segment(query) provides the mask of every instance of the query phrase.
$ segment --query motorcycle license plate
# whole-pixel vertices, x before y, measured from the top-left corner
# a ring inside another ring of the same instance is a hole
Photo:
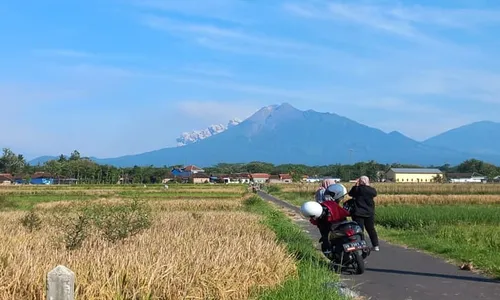
[[[344,251],[349,252],[365,249],[367,246],[366,241],[362,240],[362,241],[350,243],[343,244],[344,250]]]

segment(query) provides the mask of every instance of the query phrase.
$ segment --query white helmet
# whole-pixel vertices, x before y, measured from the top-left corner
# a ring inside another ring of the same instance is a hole
[[[308,201],[303,204],[300,209],[301,209],[301,213],[307,218],[318,218],[322,215],[323,211],[323,208],[318,202],[314,201]]]
[[[327,195],[332,197],[334,201],[339,201],[347,194],[347,190],[345,186],[339,183],[334,184],[329,186],[328,187],[325,192],[325,196],[327,196]]]

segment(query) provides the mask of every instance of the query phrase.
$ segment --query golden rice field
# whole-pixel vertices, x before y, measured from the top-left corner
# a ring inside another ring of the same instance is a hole
[[[500,204],[500,193],[495,193],[494,187],[500,187],[500,185],[486,185],[468,184],[460,186],[461,192],[448,188],[446,184],[427,186],[427,190],[421,193],[412,193],[407,185],[389,184],[390,186],[380,184],[374,186],[377,190],[378,195],[375,199],[377,205],[392,205],[405,204],[420,205],[431,204],[442,205],[465,204]],[[313,200],[315,192],[319,186],[315,185],[300,186],[298,185],[279,185],[279,191],[273,192],[273,194],[296,205],[300,205],[306,201]],[[443,188],[441,191],[434,193],[429,192],[439,186]],[[479,189],[486,186],[490,189]],[[482,191],[477,194],[476,191]],[[351,198],[348,195],[347,199]]]
[[[0,194],[6,202],[27,196],[33,203],[33,208],[40,218],[40,228],[31,232],[19,222],[28,212],[5,207],[0,212],[0,299],[45,300],[46,273],[61,263],[76,273],[76,299],[248,299],[255,289],[275,287],[298,272],[295,261],[282,244],[277,244],[274,232],[260,222],[261,216],[245,212],[241,209],[245,198],[243,187],[210,187],[187,189],[183,186],[178,189],[170,188],[162,200],[160,196],[153,200],[146,198],[146,202],[152,210],[152,222],[150,227],[137,234],[115,242],[106,239],[92,226],[80,248],[67,250],[61,238],[61,230],[65,230],[59,219],[75,215],[80,209],[94,205],[112,206],[123,204],[125,199],[115,195],[130,193],[134,196],[157,192],[161,187],[136,188],[124,187],[98,188],[94,191],[88,188],[36,187],[12,187],[0,189]],[[82,192],[96,197],[83,200],[58,201],[60,195],[71,196]],[[190,194],[202,193],[229,194],[235,196],[203,199],[191,199]],[[105,198],[100,197],[104,192],[114,196]],[[36,195],[44,199],[36,202]],[[53,195],[57,201],[49,201]],[[185,190],[185,198],[180,190]]]
[[[375,183],[371,184],[376,188],[379,194],[500,194],[500,184],[496,183],[481,184],[479,183],[469,183],[455,184],[447,183],[443,184],[435,183]],[[293,184],[281,184],[280,187],[283,192],[314,192],[320,185],[320,183],[303,183],[299,184],[295,183]],[[346,183],[342,182],[346,187],[348,190],[354,185],[351,183]]]

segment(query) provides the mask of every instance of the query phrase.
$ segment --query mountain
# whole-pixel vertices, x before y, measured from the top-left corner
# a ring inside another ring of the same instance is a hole
[[[367,126],[333,113],[322,113],[311,110],[301,111],[286,103],[281,105],[272,105],[263,108],[241,123],[215,135],[181,147],[166,148],[141,154],[105,159],[95,159],[99,163],[105,163],[118,166],[151,165],[158,166],[180,164],[192,164],[207,166],[223,162],[238,162],[265,161],[277,164],[288,163],[302,163],[310,165],[319,165],[373,160],[383,163],[403,163],[425,165],[457,164],[474,156],[454,150],[431,146],[411,139],[398,132],[386,133],[378,129]],[[500,156],[490,155],[482,155],[474,158],[500,163]]]
[[[235,118],[229,121],[227,125],[220,124],[212,125],[205,129],[201,130],[197,130],[189,132],[183,132],[180,137],[176,139],[177,143],[179,147],[194,143],[204,139],[222,132],[228,129],[241,123],[241,120]]]
[[[42,165],[46,162],[52,160],[57,159],[60,157],[52,156],[41,156],[29,161],[28,163],[35,166],[38,165]]]
[[[246,120],[221,132],[180,147],[165,148],[136,155],[130,155],[114,158],[99,159],[93,158],[96,162],[124,167],[139,165],[151,165],[158,166],[182,164],[193,164],[203,166],[208,166],[223,162],[230,163],[242,163],[254,161],[264,161],[276,164],[299,163],[310,165],[321,165],[374,160],[381,163],[397,163],[427,165],[458,164],[470,158],[480,159],[495,164],[500,164],[500,155],[492,151],[473,154],[462,151],[461,145],[476,143],[476,139],[462,138],[460,142],[452,144],[445,143],[433,145],[433,141],[418,142],[396,131],[389,133],[370,127],[333,113],[322,113],[311,110],[301,111],[288,104],[273,105],[262,108]]]
[[[453,148],[475,155],[485,155],[489,156],[500,155],[500,123],[488,121],[481,121],[462,126],[448,131],[428,139],[423,142],[424,144],[432,147]]]

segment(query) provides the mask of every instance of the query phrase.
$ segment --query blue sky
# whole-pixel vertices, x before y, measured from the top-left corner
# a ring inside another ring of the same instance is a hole
[[[92,0],[83,1],[51,0],[40,1],[9,0],[0,2],[0,100],[3,122],[11,128],[0,135],[0,146],[7,146],[28,156],[67,153],[77,148],[84,155],[107,157],[144,152],[174,145],[181,132],[204,128],[212,123],[225,123],[233,117],[246,118],[262,106],[287,102],[298,108],[336,113],[385,131],[398,130],[411,137],[420,140],[460,125],[481,120],[500,121],[500,61],[497,57],[500,47],[500,1],[473,0],[414,1],[234,0]]]

